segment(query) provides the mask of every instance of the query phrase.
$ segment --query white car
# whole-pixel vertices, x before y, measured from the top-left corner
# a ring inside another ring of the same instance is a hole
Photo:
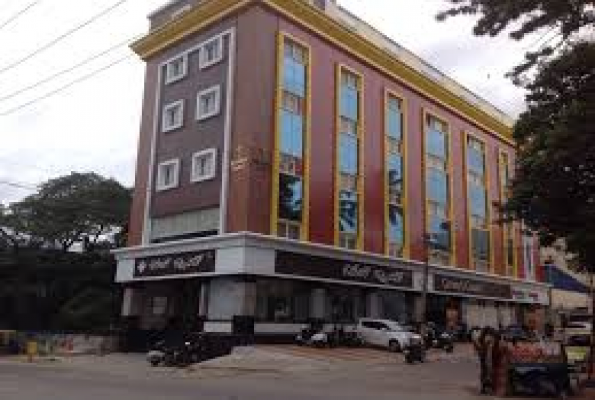
[[[392,320],[364,318],[359,320],[357,328],[357,332],[364,343],[374,346],[386,348],[393,352],[400,351],[410,345],[412,341],[422,342],[421,336],[407,330],[397,322]]]

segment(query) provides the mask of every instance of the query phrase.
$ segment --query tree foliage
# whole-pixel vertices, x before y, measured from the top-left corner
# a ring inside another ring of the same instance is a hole
[[[542,60],[555,55],[556,49],[571,45],[587,29],[592,28],[595,23],[595,0],[444,0],[452,4],[450,8],[438,14],[437,19],[442,21],[450,17],[461,15],[478,15],[479,17],[473,31],[476,36],[496,36],[506,30],[510,30],[509,36],[516,40],[522,40],[525,36],[535,33],[540,33],[543,42],[539,48],[526,53],[524,62],[514,68],[510,75],[519,83],[522,74],[538,64]]]
[[[538,232],[544,244],[548,244],[559,238],[565,238],[567,250],[577,255],[579,263],[585,266],[595,266],[595,234],[591,227],[595,224],[595,127],[595,43],[582,39],[585,29],[592,30],[595,24],[595,0],[446,0],[452,7],[436,16],[440,20],[459,15],[479,15],[474,34],[495,36],[509,29],[511,38],[519,40],[530,34],[542,32],[559,40],[555,46],[546,41],[539,50],[526,53],[524,62],[513,70],[511,75],[517,83],[520,75],[534,67],[536,74],[524,84],[528,92],[526,99],[528,110],[521,115],[514,128],[514,136],[518,145],[517,173],[512,185],[511,197],[503,209],[509,218],[519,219]]]
[[[595,63],[595,43],[580,43],[565,51],[558,58],[543,66],[532,83],[528,85],[529,92],[527,96],[528,110],[521,115],[515,126],[514,134],[519,147],[516,177],[512,187],[512,195],[506,207],[515,217],[523,220],[530,226],[538,230],[543,242],[547,244],[560,237],[565,237],[568,251],[577,254],[582,265],[595,266],[595,163]]]
[[[17,245],[24,240],[31,245],[50,245],[59,243],[63,250],[68,250],[75,242],[82,241],[96,243],[104,234],[124,230],[127,224],[131,199],[131,191],[112,179],[106,179],[94,173],[73,173],[69,175],[50,180],[41,185],[38,192],[18,202],[10,204],[7,211],[0,215],[0,225],[3,236],[11,238],[12,245]]]

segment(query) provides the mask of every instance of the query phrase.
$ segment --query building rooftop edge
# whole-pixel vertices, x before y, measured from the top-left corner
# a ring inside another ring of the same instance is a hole
[[[412,51],[403,46],[372,25],[345,8],[332,1],[328,6],[335,7],[337,11],[356,20],[356,21],[380,36],[389,44],[396,47],[401,51],[407,53],[408,56],[416,60],[422,65],[433,72],[429,73],[421,68],[417,68],[412,63],[408,63],[406,58],[400,60],[428,77],[435,80],[435,74],[439,75],[441,79],[447,80],[464,94],[472,96],[472,100],[463,95],[462,97],[469,101],[482,103],[486,106],[493,109],[491,113],[496,118],[501,119],[503,123],[511,127],[514,123],[514,118],[493,104],[448,75]],[[360,35],[369,40],[370,39],[358,32]],[[393,53],[389,48],[384,50]],[[399,54],[393,54],[399,58]],[[444,82],[437,82],[442,84]]]
[[[339,5],[334,1],[328,1],[325,11],[312,4],[312,0],[298,0],[315,9],[346,29],[356,34],[371,45],[376,47],[387,55],[423,76],[465,102],[481,111],[509,130],[514,126],[514,118],[509,115],[447,75],[411,51],[405,48],[371,25]],[[143,38],[132,44],[132,48],[139,54],[136,47],[148,36],[159,31],[179,18],[174,19],[153,29]],[[148,15],[151,17],[184,0],[171,0]],[[359,26],[354,26],[344,19],[351,18]],[[371,33],[378,36],[375,40],[366,33]],[[510,135],[503,135],[507,140],[511,140]],[[360,32],[367,29],[368,32]]]

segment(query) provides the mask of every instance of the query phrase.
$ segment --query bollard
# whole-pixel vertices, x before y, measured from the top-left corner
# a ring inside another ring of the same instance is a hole
[[[37,356],[38,350],[37,342],[33,341],[29,341],[28,343],[27,341],[27,356],[28,362],[32,363],[35,356]]]

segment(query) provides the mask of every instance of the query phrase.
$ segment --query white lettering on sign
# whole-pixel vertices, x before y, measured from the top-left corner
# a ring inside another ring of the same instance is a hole
[[[405,279],[405,273],[402,271],[387,271],[383,269],[378,269],[368,265],[348,264],[343,267],[342,273],[344,277],[356,279],[367,280],[371,279],[383,284],[397,284],[402,283]]]

